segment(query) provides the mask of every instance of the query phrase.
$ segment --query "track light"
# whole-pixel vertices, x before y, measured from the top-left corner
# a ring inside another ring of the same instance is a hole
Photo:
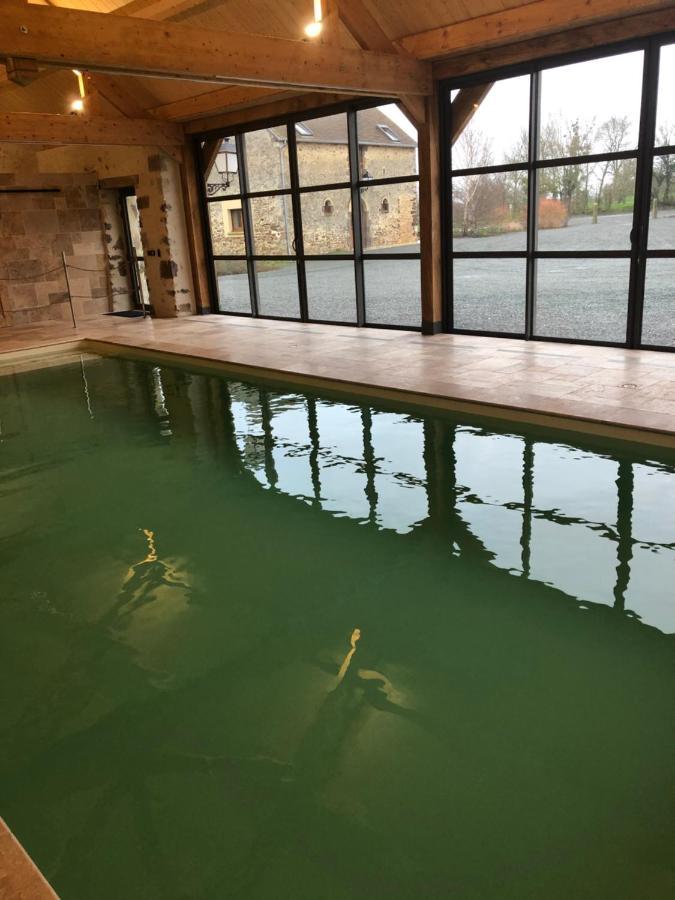
[[[320,22],[314,21],[309,23],[305,27],[305,33],[308,37],[313,38],[318,37],[322,30],[322,23]]]
[[[84,111],[85,107],[84,99],[86,95],[83,76],[81,71],[73,68],[72,70],[76,77],[78,83],[79,97],[72,101],[70,109],[74,113],[80,113]]]
[[[323,13],[321,0],[314,0],[314,21],[309,23],[305,27],[305,33],[308,37],[313,38],[318,37],[322,30]]]

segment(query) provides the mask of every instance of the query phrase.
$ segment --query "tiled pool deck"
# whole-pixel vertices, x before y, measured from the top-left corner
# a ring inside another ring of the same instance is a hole
[[[172,320],[128,319],[108,317],[83,322],[76,329],[58,325],[0,329],[0,353],[57,345],[75,341],[96,341],[137,350],[176,354],[281,376],[307,379],[362,392],[382,393],[418,403],[472,409],[512,419],[529,419],[590,431],[619,429],[623,435],[675,446],[675,354],[606,347],[524,341],[460,335],[423,336],[417,333],[382,329],[365,329],[213,315]]]

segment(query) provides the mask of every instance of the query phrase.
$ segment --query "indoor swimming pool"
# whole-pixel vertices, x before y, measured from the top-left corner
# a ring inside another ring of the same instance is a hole
[[[0,372],[0,813],[63,900],[352,900],[356,898],[502,900],[667,900],[675,890],[675,753],[675,451],[464,415],[406,409],[387,403],[132,358],[78,355],[56,365]]]

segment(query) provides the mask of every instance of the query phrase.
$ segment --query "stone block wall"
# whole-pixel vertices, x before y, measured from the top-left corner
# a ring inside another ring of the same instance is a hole
[[[362,192],[362,214],[364,229],[364,246],[374,249],[416,244],[419,240],[418,185],[413,182],[370,188]],[[320,190],[302,195],[303,239],[306,253],[323,254],[353,251],[350,189]],[[276,190],[289,185],[287,148],[270,129],[246,134],[246,153],[251,191]],[[290,197],[286,198],[286,211],[281,197],[262,197],[252,200],[255,252],[262,255],[292,253],[292,213]],[[300,186],[349,181],[348,145],[299,141],[297,146]],[[412,147],[389,147],[377,144],[360,146],[360,169],[375,178],[414,176],[417,172],[416,149]],[[208,205],[213,250],[216,255],[245,255],[244,234],[231,229],[230,210],[241,208],[241,201],[223,197]],[[220,196],[213,185],[209,196]],[[227,193],[233,194],[239,185],[232,185]]]
[[[61,254],[65,252],[68,265],[76,320],[104,313],[108,308],[107,262],[102,233],[97,182],[95,176],[61,173],[46,177],[34,172],[30,174],[4,172],[0,174],[0,301],[4,315],[0,317],[0,327],[52,321],[71,322],[71,314]],[[56,192],[40,193],[45,189],[57,188]]]
[[[8,186],[15,184],[25,187],[62,187],[60,194],[36,194],[33,201],[24,199],[33,195],[1,195],[7,204],[0,212],[0,267],[37,258],[50,263],[10,291],[5,280],[6,293],[0,293],[0,299],[10,314],[0,321],[5,325],[42,321],[46,319],[68,320],[58,295],[66,290],[62,280],[52,285],[40,275],[62,250],[73,255],[71,281],[77,319],[131,307],[131,287],[116,191],[99,189],[99,182],[116,180],[135,185],[141,227],[149,300],[155,315],[162,317],[188,316],[195,312],[194,292],[182,192],[180,160],[151,147],[42,147],[33,145],[5,144],[0,145],[0,176]],[[96,269],[96,273],[83,273],[81,269]]]

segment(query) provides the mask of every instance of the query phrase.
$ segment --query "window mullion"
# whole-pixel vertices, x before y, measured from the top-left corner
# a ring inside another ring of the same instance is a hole
[[[539,140],[541,97],[541,73],[537,70],[530,75],[530,97],[528,155],[527,235],[526,293],[525,316],[525,338],[531,340],[535,331],[537,262],[535,255],[537,249],[538,185],[538,175],[536,164],[539,154]]]
[[[636,168],[635,197],[632,237],[632,251],[627,324],[627,344],[631,347],[640,346],[641,339],[644,299],[649,218],[656,123],[656,104],[657,100],[660,58],[660,45],[653,40],[645,50],[637,163]]]
[[[357,128],[356,111],[352,110],[347,113],[350,178],[354,256],[357,317],[357,325],[362,326],[366,323],[363,253],[362,219],[361,214],[361,190],[359,186],[360,177],[359,166],[359,150]]]

